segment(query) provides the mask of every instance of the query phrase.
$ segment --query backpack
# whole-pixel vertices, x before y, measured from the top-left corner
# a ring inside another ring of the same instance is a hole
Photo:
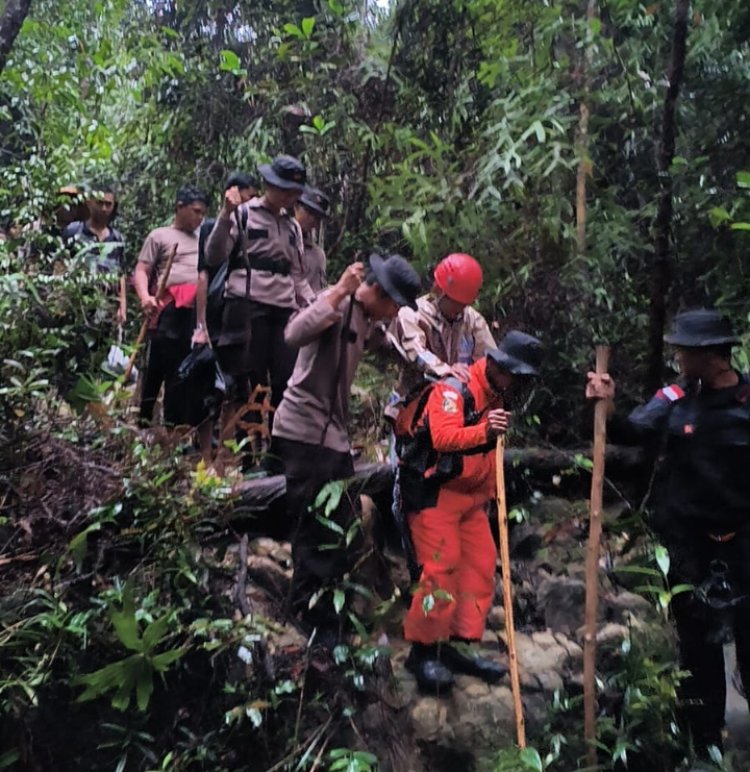
[[[429,384],[411,401],[402,410],[395,425],[396,452],[398,456],[403,511],[416,511],[435,504],[440,485],[459,476],[463,470],[463,452],[438,453],[433,447],[429,427],[429,416],[424,422],[420,422],[432,391],[437,383],[447,384],[459,392],[463,399],[463,410],[464,426],[476,425],[482,415],[475,410],[475,400],[467,384],[452,376]]]
[[[209,334],[213,340],[218,336],[221,328],[225,303],[224,292],[229,271],[234,269],[241,258],[242,242],[243,242],[242,233],[246,228],[247,220],[247,210],[242,211],[242,229],[227,260],[223,262],[215,269],[208,268],[209,274],[209,285],[207,290],[206,311],[206,322]],[[215,218],[209,218],[202,223],[199,233],[199,265],[207,266],[205,254],[205,244],[216,222]]]

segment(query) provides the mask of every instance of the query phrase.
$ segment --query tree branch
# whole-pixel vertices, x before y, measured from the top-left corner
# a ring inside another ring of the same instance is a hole
[[[29,12],[31,4],[31,0],[6,0],[5,7],[0,20],[0,73],[1,75],[6,64],[7,58],[24,21]]]

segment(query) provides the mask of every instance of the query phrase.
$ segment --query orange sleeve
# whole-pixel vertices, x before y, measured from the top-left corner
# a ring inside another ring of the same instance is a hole
[[[472,426],[464,426],[464,401],[459,391],[449,385],[438,384],[432,390],[426,406],[425,413],[429,420],[429,428],[433,447],[438,452],[468,451],[483,445],[487,444],[486,425],[486,420]]]

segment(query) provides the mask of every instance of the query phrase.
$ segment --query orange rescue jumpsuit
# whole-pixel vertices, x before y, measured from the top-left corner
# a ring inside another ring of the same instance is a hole
[[[481,447],[485,451],[463,456],[462,474],[440,486],[436,505],[409,515],[409,523],[418,562],[422,567],[422,574],[404,623],[405,639],[429,645],[453,637],[475,640],[482,638],[486,617],[494,597],[496,552],[485,507],[495,496],[496,487],[494,443],[487,440],[487,411],[502,407],[502,401],[490,388],[485,373],[486,361],[484,357],[470,366],[468,386],[475,400],[475,409],[481,416],[479,422],[471,426],[464,426],[464,402],[460,392],[450,384],[440,383],[433,388],[426,405],[422,422],[427,419],[433,448],[439,453],[471,451]]]

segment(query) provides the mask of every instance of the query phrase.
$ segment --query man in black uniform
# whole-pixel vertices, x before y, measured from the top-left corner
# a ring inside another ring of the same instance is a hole
[[[721,620],[729,617],[733,628],[739,669],[745,688],[750,684],[750,381],[731,367],[731,348],[739,342],[727,321],[715,310],[702,309],[680,313],[665,341],[676,347],[676,359],[682,376],[679,382],[659,390],[647,404],[637,408],[629,415],[629,425],[644,442],[651,441],[658,453],[659,470],[653,526],[671,554],[670,585],[689,584],[695,589],[674,596],[672,607],[678,635],[681,667],[690,672],[680,691],[680,712],[700,756],[712,745],[721,748],[726,694]],[[609,375],[588,374],[587,397],[613,400],[615,385]]]

